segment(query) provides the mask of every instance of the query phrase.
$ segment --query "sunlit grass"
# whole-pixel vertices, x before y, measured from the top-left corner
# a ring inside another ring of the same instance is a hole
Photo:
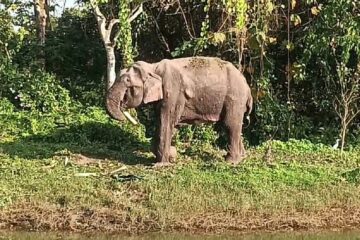
[[[226,164],[223,160],[222,151],[207,144],[192,144],[190,149],[182,149],[185,145],[179,144],[180,159],[171,168],[155,169],[150,166],[154,159],[149,147],[149,139],[144,138],[142,126],[135,129],[128,125],[119,125],[109,120],[102,111],[78,117],[82,121],[75,121],[63,128],[50,127],[39,133],[22,135],[9,133],[18,131],[17,127],[8,123],[2,123],[7,130],[0,143],[0,211],[14,218],[12,223],[21,225],[16,218],[22,209],[33,214],[49,210],[57,218],[57,211],[72,211],[76,214],[83,213],[82,222],[86,217],[87,211],[107,211],[97,216],[100,220],[104,215],[113,213],[119,223],[112,225],[116,228],[128,230],[125,226],[139,227],[143,230],[152,229],[185,228],[183,229],[203,228],[207,222],[212,224],[212,228],[226,228],[226,222],[231,229],[242,219],[261,219],[260,216],[276,217],[278,221],[302,214],[311,216],[332,208],[341,209],[360,208],[360,173],[359,168],[360,158],[359,151],[346,152],[342,158],[338,151],[322,145],[315,145],[305,141],[291,141],[287,143],[272,141],[255,148],[250,148],[245,162],[236,167]],[[270,144],[271,154],[269,160],[264,158]],[[40,222],[43,217],[33,220],[40,226],[45,226]],[[261,220],[256,220],[255,224],[261,225]]]

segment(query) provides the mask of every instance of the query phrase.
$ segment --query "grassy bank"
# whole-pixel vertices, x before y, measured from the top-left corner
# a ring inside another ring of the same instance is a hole
[[[93,230],[134,232],[157,231],[211,231],[236,230],[243,231],[336,228],[360,227],[360,150],[347,151],[341,159],[339,152],[322,145],[316,145],[303,141],[290,141],[286,143],[273,141],[249,150],[246,163],[233,168],[222,161],[224,152],[207,144],[179,145],[180,158],[174,166],[164,169],[153,169],[150,165],[155,160],[149,149],[149,141],[143,135],[143,128],[117,124],[107,118],[103,111],[94,109],[58,120],[51,117],[8,112],[1,115],[0,166],[0,229],[18,228],[40,230],[60,230],[83,231]]]

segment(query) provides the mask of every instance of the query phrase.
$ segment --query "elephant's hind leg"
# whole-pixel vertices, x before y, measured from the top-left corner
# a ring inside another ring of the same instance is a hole
[[[229,147],[229,149],[226,158],[227,161],[233,164],[237,164],[241,162],[245,156],[245,151],[242,140],[242,126],[244,111],[241,111],[243,110],[235,108],[238,106],[232,106],[226,113],[224,120],[224,123],[228,131]]]

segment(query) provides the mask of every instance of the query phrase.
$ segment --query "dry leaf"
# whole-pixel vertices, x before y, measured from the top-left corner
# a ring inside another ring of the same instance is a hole
[[[300,24],[301,24],[301,20],[300,16],[296,14],[292,14],[290,17],[290,19],[294,24],[294,26],[296,26]]]
[[[315,6],[311,8],[311,13],[314,15],[318,15],[320,11],[320,9],[316,6]]]
[[[277,38],[273,37],[269,37],[268,39],[269,43],[276,43],[277,42]]]

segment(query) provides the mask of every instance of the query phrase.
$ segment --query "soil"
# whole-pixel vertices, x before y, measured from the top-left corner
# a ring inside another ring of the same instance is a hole
[[[312,212],[291,212],[293,211],[275,213],[271,215],[254,212],[249,212],[241,214],[230,213],[206,214],[199,216],[192,216],[179,220],[173,220],[169,219],[167,223],[159,223],[156,218],[152,219],[131,219],[127,212],[109,208],[97,209],[88,209],[62,208],[57,206],[35,205],[27,203],[23,203],[9,209],[0,209],[0,229],[7,230],[56,231],[89,232],[94,231],[112,233],[142,233],[162,231],[169,232],[188,232],[197,233],[201,232],[212,233],[217,233],[233,231],[247,233],[263,231],[272,232],[284,231],[315,230],[360,229],[360,209],[354,208],[333,208]]]

